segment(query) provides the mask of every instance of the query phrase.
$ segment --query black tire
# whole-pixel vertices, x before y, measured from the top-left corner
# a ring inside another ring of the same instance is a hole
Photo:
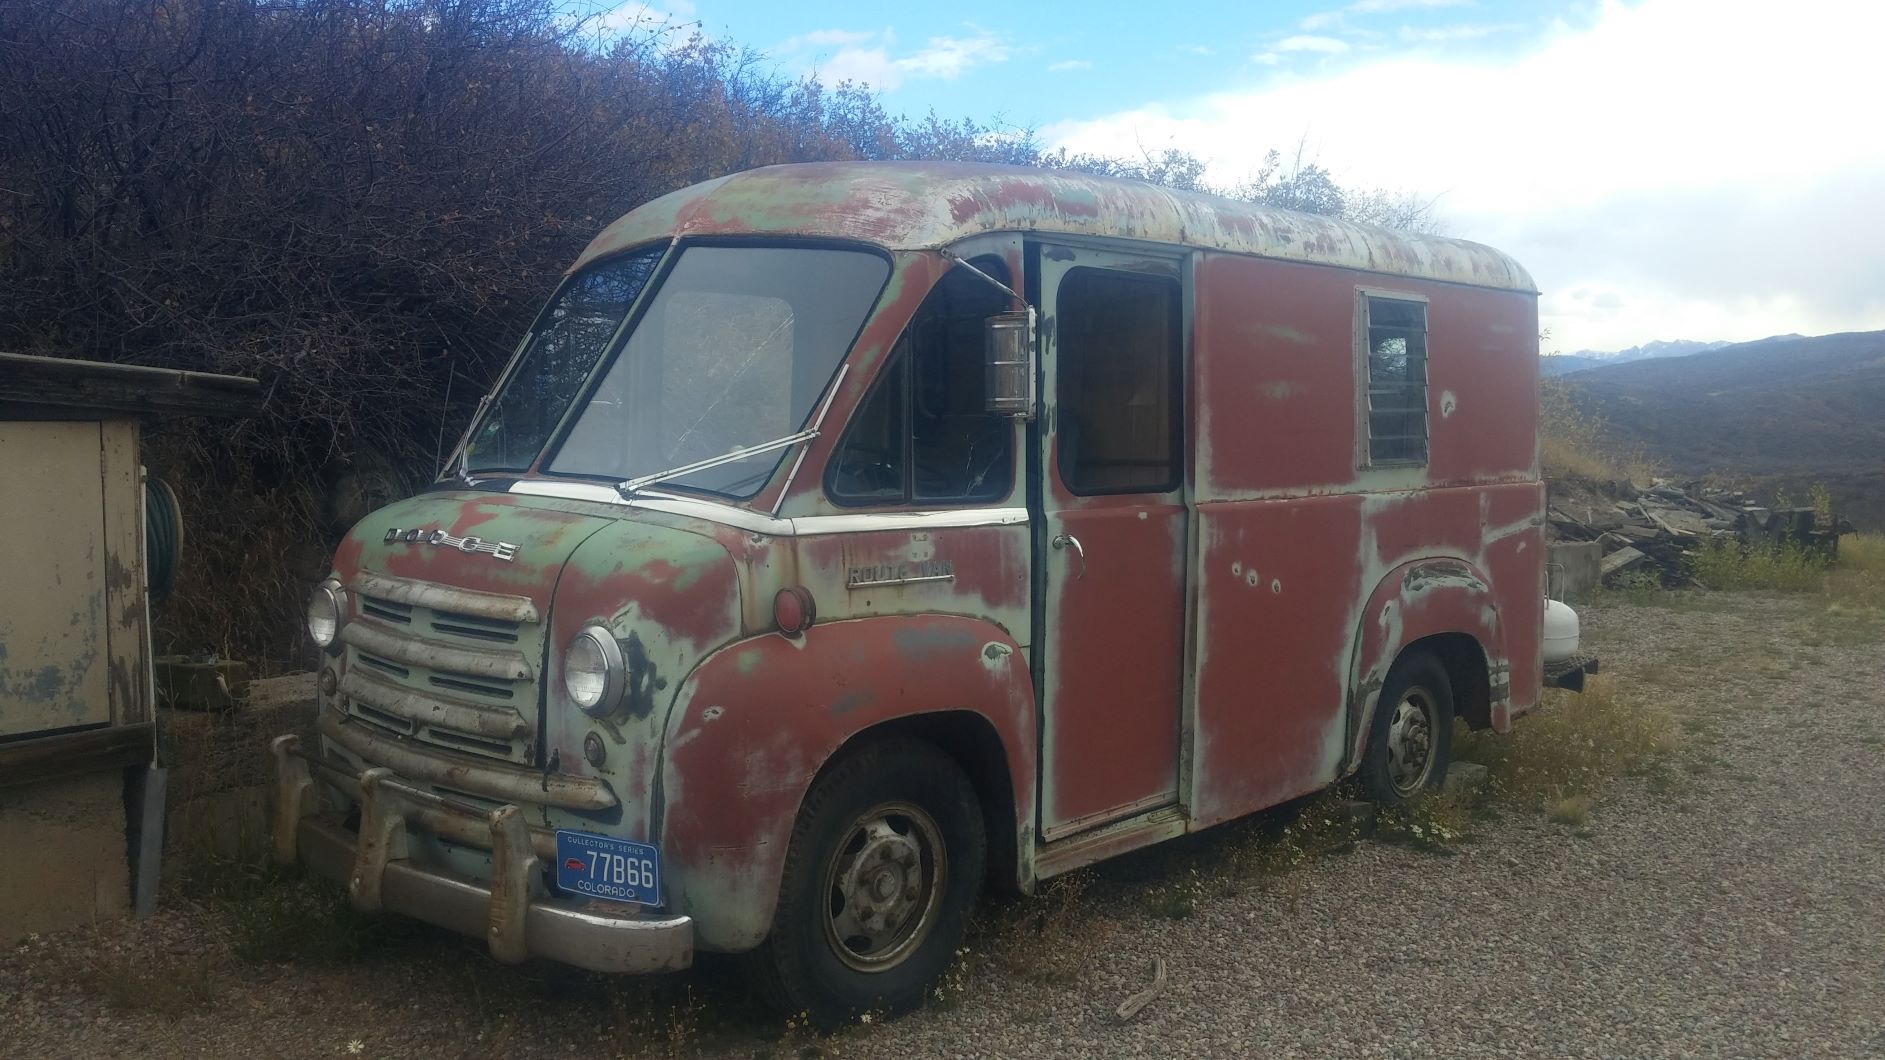
[[[762,998],[788,1015],[807,1013],[816,1025],[829,1028],[869,1011],[898,1012],[918,1005],[953,960],[984,878],[987,853],[983,819],[973,787],[956,762],[930,743],[897,738],[868,745],[833,765],[815,784],[801,807],[787,853],[778,905],[767,940],[744,959],[749,976]]]
[[[1438,659],[1425,651],[1415,650],[1404,653],[1390,668],[1372,718],[1368,737],[1357,778],[1369,798],[1383,807],[1400,807],[1443,784],[1450,760],[1454,702],[1450,679]],[[1406,751],[1412,743],[1421,746],[1426,754],[1416,762]]]

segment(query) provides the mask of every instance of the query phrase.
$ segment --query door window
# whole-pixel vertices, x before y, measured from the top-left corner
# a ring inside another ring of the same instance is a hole
[[[925,504],[993,501],[1007,496],[1012,486],[1014,423],[1010,418],[984,411],[983,327],[986,318],[1007,308],[1007,298],[998,289],[966,270],[954,269],[941,279],[917,312],[865,402],[854,415],[827,475],[827,491],[836,502],[849,505],[910,503]],[[1005,271],[997,259],[977,259],[973,265],[1005,282]]]
[[[1180,484],[1182,455],[1180,350],[1182,329],[1179,284],[1171,278],[1078,267],[1068,272],[1059,288],[1056,310],[1056,402],[1057,460],[1060,479],[1074,494],[1165,492]]]

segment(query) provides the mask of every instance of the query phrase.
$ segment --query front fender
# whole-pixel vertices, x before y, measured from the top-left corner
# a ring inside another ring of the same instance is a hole
[[[1362,614],[1350,674],[1349,715],[1354,721],[1351,735],[1351,752],[1344,774],[1359,767],[1367,733],[1390,667],[1407,646],[1426,637],[1456,633],[1471,636],[1485,653],[1492,681],[1494,716],[1501,714],[1499,700],[1505,686],[1501,678],[1508,668],[1503,626],[1490,579],[1475,565],[1458,558],[1432,557],[1411,561],[1391,570],[1374,589]]]
[[[698,946],[733,953],[760,944],[771,926],[794,820],[811,783],[832,755],[860,733],[888,721],[939,712],[969,711],[987,722],[999,739],[1012,783],[1019,829],[1034,820],[1036,722],[1033,688],[1026,658],[1007,632],[984,620],[944,615],[873,617],[814,625],[797,639],[771,633],[733,643],[707,657],[678,690],[663,739],[659,802],[660,836],[670,908],[695,916]],[[1022,836],[1020,850],[1030,849],[1031,836]]]

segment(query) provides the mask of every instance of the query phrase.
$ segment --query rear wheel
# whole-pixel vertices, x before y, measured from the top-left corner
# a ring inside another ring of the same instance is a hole
[[[1382,806],[1401,806],[1443,783],[1449,763],[1454,711],[1451,683],[1445,669],[1433,655],[1417,650],[1403,654],[1390,669],[1374,712],[1358,778],[1369,797]]]
[[[902,1010],[916,1005],[953,959],[983,877],[986,858],[985,834],[974,790],[956,762],[932,745],[911,739],[870,745],[837,763],[815,784],[800,813],[788,851],[778,907],[768,939],[746,961],[761,995],[788,1013],[806,1012],[827,1027],[869,1010]]]

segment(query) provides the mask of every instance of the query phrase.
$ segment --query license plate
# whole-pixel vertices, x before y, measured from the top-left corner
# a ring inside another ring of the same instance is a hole
[[[576,831],[558,830],[556,836],[557,884],[561,890],[589,897],[653,906],[660,902],[659,854],[657,848],[649,844]]]

